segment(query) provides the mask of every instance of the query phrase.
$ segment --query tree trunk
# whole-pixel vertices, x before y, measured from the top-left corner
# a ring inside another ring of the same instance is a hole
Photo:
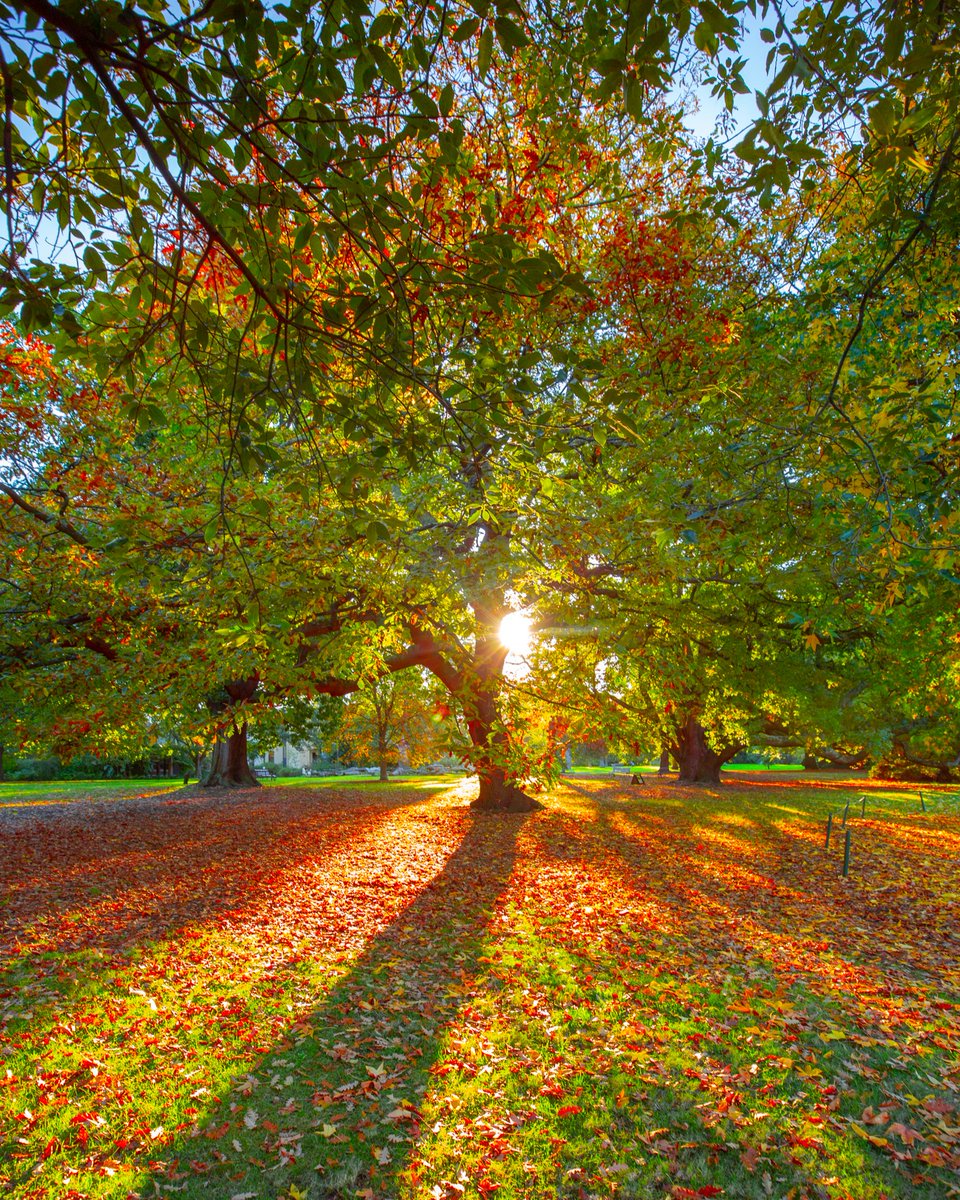
[[[0,743],[0,782],[5,781],[4,764],[4,747],[2,743]]]
[[[473,761],[479,780],[479,794],[472,804],[475,809],[500,813],[533,811],[542,807],[539,801],[528,795],[508,779],[503,763],[507,759],[508,751],[506,734],[500,726],[497,699],[502,661],[493,669],[478,673],[470,688],[472,695],[467,706],[467,726],[474,749]]]
[[[670,770],[670,760],[671,756],[669,747],[664,746],[661,751],[659,762],[658,775],[662,776],[668,774]]]
[[[239,727],[235,727],[226,737],[218,738],[212,750],[211,761],[207,774],[200,784],[204,787],[252,788],[261,786],[249,764],[247,752],[247,725],[243,722]]]
[[[538,801],[507,780],[505,772],[500,768],[488,764],[477,767],[480,786],[478,795],[471,806],[477,810],[503,813],[510,812],[529,812],[543,807]]]
[[[252,698],[258,688],[259,678],[255,675],[243,680],[233,681],[225,685],[221,692],[208,698],[207,705],[212,714],[224,716],[220,734],[212,750],[210,766],[200,786],[208,787],[251,788],[260,786],[259,781],[249,765],[247,745],[247,722],[237,718],[235,707]]]
[[[678,782],[685,784],[719,784],[721,768],[740,750],[738,746],[726,747],[720,752],[715,751],[707,742],[706,733],[695,716],[690,716],[679,733],[677,742],[673,748],[673,753],[679,764],[680,771]]]
[[[379,782],[389,782],[388,767],[389,744],[385,720],[378,706],[377,711],[378,728],[377,743],[377,758],[379,769]]]

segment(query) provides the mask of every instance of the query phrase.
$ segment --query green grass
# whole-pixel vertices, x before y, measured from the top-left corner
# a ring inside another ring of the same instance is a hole
[[[615,767],[593,766],[575,766],[569,769],[574,774],[606,775],[629,772],[657,773],[659,764],[622,765],[619,764]],[[726,771],[753,772],[803,772],[802,766],[791,764],[728,764],[722,769]],[[675,774],[675,768],[670,773]]]
[[[0,906],[0,1083],[0,1185],[24,1200],[126,1197],[449,1200],[455,1197],[791,1197],[795,1200],[940,1200],[960,1193],[960,952],[953,915],[960,892],[960,827],[949,788],[941,810],[920,813],[916,789],[837,780],[740,781],[705,790],[574,778],[539,813],[498,819],[468,811],[469,782],[436,793],[434,780],[360,785],[316,787],[308,798],[281,786],[216,805],[188,798],[115,828],[105,806],[69,835],[53,827],[0,845],[6,906]],[[839,843],[823,848],[824,818],[867,794],[866,816],[852,803],[853,872],[841,879]]]
[[[116,799],[175,790],[183,785],[181,779],[94,780],[20,781],[0,781],[0,806],[6,803],[43,802],[59,802],[79,799],[90,800]]]
[[[380,788],[418,790],[428,787],[434,789],[447,787],[464,779],[463,774],[423,775],[408,775],[393,777],[386,783],[381,783],[376,775],[365,776],[352,774],[341,774],[328,776],[289,776],[273,778],[263,777],[260,781],[266,786],[323,787],[373,787]]]
[[[180,790],[183,786],[182,777],[173,779],[21,781],[7,781],[0,783],[0,804],[51,803],[78,800],[92,801],[126,799]],[[352,775],[336,775],[319,777],[299,776],[276,778],[262,777],[261,782],[264,787],[280,787],[312,788],[335,787],[365,788],[371,786],[410,790],[443,788],[463,779],[462,775],[406,776],[394,778],[382,786],[377,778]],[[196,779],[191,776],[190,787],[196,786]]]

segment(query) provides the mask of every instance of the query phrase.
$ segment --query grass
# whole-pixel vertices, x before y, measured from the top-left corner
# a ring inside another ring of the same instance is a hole
[[[0,807],[11,805],[59,803],[79,800],[88,801],[139,799],[180,790],[183,785],[182,777],[171,779],[107,780],[0,781]],[[263,778],[264,787],[274,786],[304,788],[339,787],[364,788],[371,785],[393,789],[441,788],[462,779],[463,775],[417,776],[394,777],[384,786],[375,776],[335,775],[336,776]],[[190,786],[196,786],[196,780],[192,778]]]
[[[623,765],[619,764],[615,767],[593,766],[573,766],[570,771],[575,775],[584,774],[602,776],[611,774],[615,772],[629,772],[658,773],[658,764]],[[804,770],[802,766],[794,764],[727,764],[723,769],[724,771],[751,772],[800,772]]]
[[[270,786],[317,787],[341,787],[357,788],[372,787],[394,789],[398,788],[420,790],[426,787],[437,789],[442,788],[463,780],[464,776],[460,773],[439,775],[408,775],[392,777],[386,784],[380,782],[377,775],[361,776],[351,774],[311,777],[279,777],[274,779],[264,778],[263,784]]]
[[[923,814],[916,789],[806,776],[801,780],[739,780],[714,790],[569,779],[537,814],[496,819],[467,809],[470,784],[324,787],[278,787],[231,797],[170,799],[112,820],[108,805],[0,838],[0,948],[0,1186],[24,1200],[129,1197],[451,1200],[455,1197],[809,1197],[857,1200],[960,1195],[960,942],[954,916],[960,892],[960,824],[949,788]],[[825,818],[851,800],[852,875],[840,877],[840,838],[823,847]]]
[[[181,779],[142,779],[134,780],[112,779],[83,780],[31,781],[6,780],[0,783],[0,805],[31,803],[56,803],[75,800],[113,800],[157,794],[174,790],[182,786]]]

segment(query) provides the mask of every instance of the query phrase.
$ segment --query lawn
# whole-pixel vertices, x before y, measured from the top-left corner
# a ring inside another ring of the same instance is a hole
[[[144,800],[165,793],[179,792],[183,787],[182,777],[171,779],[142,779],[27,781],[0,781],[0,809],[63,803],[129,800]],[[336,787],[365,788],[372,785],[392,789],[439,789],[462,779],[463,775],[402,776],[391,779],[387,785],[382,785],[375,776],[336,775],[319,777],[294,776],[262,779],[265,787],[275,786],[303,788]]]
[[[715,790],[597,779],[567,780],[536,814],[498,819],[466,808],[471,786],[277,788],[225,796],[183,792],[121,804],[39,806],[30,825],[0,826],[0,1188],[20,1198],[200,1196],[227,1200],[524,1197],[940,1198],[960,1195],[960,927],[957,918],[960,796],[899,788],[808,776],[779,780],[739,778]],[[824,849],[825,818],[850,802],[851,875],[841,877],[842,835]]]
[[[36,781],[8,780],[0,783],[0,806],[11,805],[56,803],[81,799],[85,801],[111,800],[135,798],[172,791],[182,787],[182,777],[177,779],[147,779],[129,780],[119,779]]]
[[[615,772],[624,773],[629,772],[658,773],[658,764],[624,765],[619,764],[615,767],[593,766],[574,766],[570,768],[570,773],[574,775],[587,774],[585,775],[608,776]],[[766,773],[773,772],[803,772],[804,768],[800,765],[792,764],[743,764],[729,763],[722,769],[725,771]],[[676,773],[674,768],[671,773]]]

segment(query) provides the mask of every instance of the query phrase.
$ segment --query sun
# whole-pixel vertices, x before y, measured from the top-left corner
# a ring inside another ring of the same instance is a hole
[[[521,612],[511,612],[502,618],[498,632],[501,643],[512,655],[522,657],[528,654],[531,648],[532,638],[532,625],[529,617]]]

